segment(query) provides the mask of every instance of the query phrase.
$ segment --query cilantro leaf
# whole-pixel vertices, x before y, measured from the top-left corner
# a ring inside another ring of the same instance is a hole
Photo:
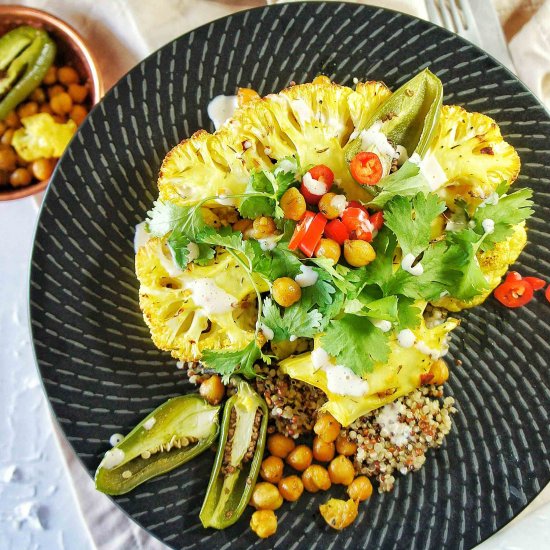
[[[244,349],[233,351],[224,351],[204,350],[202,355],[201,362],[205,364],[209,369],[212,369],[223,376],[224,383],[228,382],[230,377],[235,374],[241,374],[248,378],[253,378],[257,375],[254,370],[254,363],[261,357],[265,359],[255,340],[252,340]]]
[[[155,237],[162,237],[175,228],[189,213],[190,207],[182,207],[169,202],[164,202],[158,199],[151,210],[147,212],[147,228],[149,233]]]
[[[245,190],[245,194],[251,195],[242,199],[239,209],[241,216],[252,219],[261,216],[271,216],[279,219],[283,217],[283,212],[278,203],[284,193],[296,180],[295,172],[291,168],[286,166],[283,159],[275,167],[274,171],[262,170],[252,174]]]
[[[390,228],[395,235],[404,255],[411,254],[417,257],[422,251],[426,249],[430,241],[431,224],[446,208],[445,203],[434,193],[423,194],[418,192],[411,200],[402,196],[396,196],[387,203],[384,212],[385,225]]]
[[[378,186],[371,188],[376,194],[375,198],[368,203],[371,206],[383,208],[388,201],[396,196],[410,196],[415,195],[420,192],[427,193],[431,190],[426,178],[421,174],[419,166],[407,160],[397,171],[383,178]]]
[[[331,321],[321,339],[322,348],[335,358],[337,363],[349,368],[356,374],[360,376],[372,371],[375,363],[384,362],[389,358],[390,348],[388,343],[389,335],[374,326],[368,318],[350,314],[345,314],[340,318]]]
[[[248,256],[252,258],[252,270],[262,275],[266,278],[271,281],[283,276],[294,277],[300,273],[301,263],[297,256],[287,248],[287,244],[283,241],[279,241],[274,249],[270,250],[263,250],[257,240],[249,239],[246,243],[246,252]]]
[[[496,204],[490,204],[486,203],[478,206],[473,216],[473,220],[475,223],[475,231],[479,234],[484,234],[483,222],[490,219],[494,224],[494,228],[493,232],[487,234],[481,245],[481,250],[486,251],[492,248],[499,242],[506,240],[513,232],[513,226],[523,221],[533,214],[532,189],[521,189],[509,195],[502,195]]]
[[[299,302],[285,309],[282,314],[281,309],[269,298],[265,298],[263,306],[263,315],[261,323],[271,329],[274,333],[273,342],[288,340],[291,336],[311,338],[318,334],[322,317],[321,313],[316,309],[309,311]]]
[[[398,299],[398,319],[397,330],[400,331],[404,329],[414,329],[420,324],[422,311],[414,305],[414,300],[410,298],[400,295]]]

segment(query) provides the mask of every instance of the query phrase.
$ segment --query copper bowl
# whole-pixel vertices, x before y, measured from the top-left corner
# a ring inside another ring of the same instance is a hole
[[[58,49],[56,63],[67,63],[73,66],[88,84],[92,106],[98,103],[104,92],[102,79],[96,62],[84,40],[76,30],[60,19],[48,13],[38,9],[15,5],[2,5],[0,9],[0,36],[12,29],[21,25],[28,25],[45,29],[52,37],[56,43]],[[47,187],[49,180],[45,180],[21,188],[5,190],[0,190],[0,201],[17,199],[41,192]]]

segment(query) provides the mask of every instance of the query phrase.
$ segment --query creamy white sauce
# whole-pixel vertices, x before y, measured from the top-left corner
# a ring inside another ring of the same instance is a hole
[[[495,227],[495,223],[493,219],[487,218],[482,221],[482,225],[483,229],[486,234],[492,234],[494,231]]]
[[[348,368],[344,366],[334,364],[328,353],[322,348],[315,348],[311,354],[311,358],[314,370],[323,370],[327,378],[327,389],[331,392],[340,395],[345,395],[357,397],[361,396],[369,391],[369,386],[368,382],[359,377]]]
[[[409,253],[402,258],[401,265],[402,269],[415,276],[419,276],[423,274],[424,270],[422,265],[419,261],[414,267],[412,265],[416,258],[413,254]]]
[[[314,195],[320,196],[326,193],[327,189],[326,185],[322,182],[313,178],[309,172],[306,172],[303,177],[302,181],[308,191]]]
[[[483,208],[487,206],[488,205],[495,205],[499,203],[500,197],[497,192],[492,192],[490,195],[479,204],[478,208]]]
[[[413,346],[416,340],[414,333],[409,329],[403,329],[398,333],[397,338],[398,342],[400,346],[405,348],[409,348]]]
[[[110,470],[120,465],[123,461],[125,457],[125,453],[121,449],[113,448],[105,453],[103,460],[101,462],[100,466],[108,470]]]
[[[348,205],[345,195],[336,195],[331,199],[330,203],[338,212],[340,216]]]
[[[436,190],[443,186],[447,181],[448,179],[443,169],[433,154],[428,153],[423,160],[416,152],[409,158],[410,162],[419,166],[421,172],[426,179],[432,191]]]
[[[143,424],[143,428],[147,431],[151,430],[153,426],[154,426],[156,422],[156,418],[155,417],[151,417]]]
[[[146,230],[146,221],[140,223],[135,226],[134,245],[134,249],[136,254],[139,248],[145,245],[149,240],[151,236]]]
[[[291,342],[293,342],[297,340],[299,338],[295,335],[290,335],[289,340]]]
[[[296,276],[295,279],[299,286],[303,288],[307,287],[312,286],[317,282],[318,278],[318,273],[308,266],[302,264],[300,269],[301,273]]]
[[[237,302],[236,298],[223,290],[212,280],[206,278],[202,278],[186,282],[186,288],[191,290],[193,302],[204,310],[208,315],[213,314],[221,314],[230,312]]]
[[[238,106],[238,100],[237,96],[233,95],[232,96],[218,95],[211,100],[208,105],[207,110],[208,115],[214,124],[217,131],[225,122],[233,116],[234,112]]]
[[[259,327],[262,332],[267,340],[273,340],[274,336],[274,331],[269,327],[263,323],[260,323]]]
[[[110,445],[113,447],[117,446],[120,442],[121,443],[124,438],[125,437],[121,434],[119,433],[115,433],[110,436],[109,441]]]
[[[403,406],[396,403],[390,403],[381,408],[376,417],[376,421],[379,425],[381,429],[381,433],[382,437],[390,437],[390,439],[396,446],[402,446],[406,444],[410,437],[411,433],[411,429],[406,423],[399,421],[399,415],[402,411]]]
[[[187,260],[188,262],[192,262],[199,257],[200,251],[198,244],[194,243],[195,242],[190,242],[187,246],[188,251]]]
[[[371,321],[373,325],[381,330],[385,333],[391,330],[392,326],[392,322],[385,320],[375,320],[371,319]]]
[[[353,82],[356,86],[359,82],[359,79],[356,77],[353,78]]]
[[[361,150],[372,152],[378,155],[383,168],[383,176],[389,174],[393,158],[397,155],[396,149],[390,144],[385,134],[380,131],[383,123],[380,121],[376,121],[371,127],[365,130],[361,131],[360,135],[361,139]]]
[[[274,171],[274,175],[278,175],[280,173],[293,173],[295,177],[298,169],[297,161],[294,159],[288,159],[286,158],[278,162],[277,166]]]
[[[261,239],[258,239],[260,246],[263,251],[270,251],[276,248],[278,240],[278,236],[272,236]]]
[[[422,353],[429,356],[435,360],[440,358],[444,356],[448,352],[448,348],[444,345],[441,350],[429,347],[425,342],[420,340],[415,343],[415,348]]]

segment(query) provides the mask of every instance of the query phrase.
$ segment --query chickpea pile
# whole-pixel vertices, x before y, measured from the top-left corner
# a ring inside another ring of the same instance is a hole
[[[329,490],[332,485],[344,485],[349,500],[331,499],[325,504],[320,506],[320,511],[327,524],[336,529],[342,529],[352,523],[357,515],[359,502],[369,499],[373,489],[370,480],[365,476],[356,477],[353,463],[348,457],[354,455],[357,449],[356,444],[340,434],[341,426],[329,413],[322,413],[318,417],[314,426],[315,437],[311,448],[304,444],[296,445],[294,440],[279,433],[269,435],[267,442],[268,456],[263,460],[260,471],[261,481],[256,484],[249,504],[256,508],[250,523],[251,528],[260,538],[265,538],[275,533],[277,528],[277,519],[274,511],[281,507],[284,501],[293,502],[298,501],[304,491],[312,493]],[[296,472],[285,476],[284,472],[285,464]],[[328,468],[312,461],[328,464]]]
[[[52,65],[45,75],[41,86],[37,87],[25,101],[19,104],[16,110],[10,112],[4,120],[0,122],[0,188],[7,186],[17,188],[49,179],[54,169],[57,159],[51,158],[42,158],[28,163],[18,156],[11,144],[14,132],[22,126],[21,119],[40,113],[49,113],[58,123],[64,123],[71,118],[78,126],[82,123],[89,111],[89,91],[87,86],[76,70],[69,66],[56,67]]]

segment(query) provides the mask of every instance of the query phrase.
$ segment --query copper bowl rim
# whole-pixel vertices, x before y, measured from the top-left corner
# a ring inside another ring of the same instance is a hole
[[[57,17],[49,13],[39,9],[17,5],[2,5],[0,8],[0,17],[6,17],[11,16],[14,18],[21,19],[28,17],[35,21],[40,20],[41,22],[57,29],[69,38],[68,42],[71,49],[78,50],[88,68],[90,77],[92,106],[96,105],[100,100],[104,94],[104,84],[95,59],[82,36],[70,25]],[[18,199],[38,193],[46,189],[50,180],[49,179],[17,189],[5,191],[0,191],[0,201],[4,201]],[[32,25],[32,20],[28,22]]]

